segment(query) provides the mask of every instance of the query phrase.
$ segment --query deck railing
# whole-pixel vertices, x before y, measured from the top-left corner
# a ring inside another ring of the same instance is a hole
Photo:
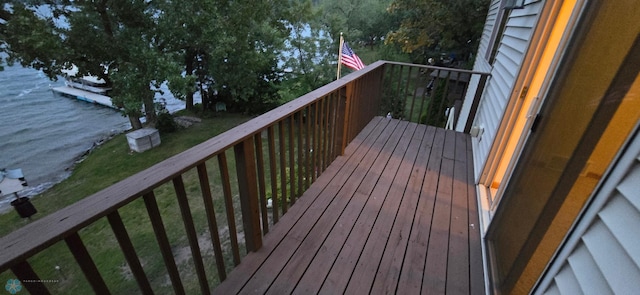
[[[247,122],[67,207],[33,222],[20,229],[0,238],[0,278],[17,278],[26,289],[34,294],[58,293],[64,290],[92,290],[96,293],[126,293],[136,288],[145,294],[159,292],[208,294],[242,258],[245,253],[259,249],[262,244],[262,238],[303,193],[374,116],[389,114],[393,117],[439,125],[446,121],[444,110],[464,98],[469,77],[483,73],[379,61]],[[166,216],[180,216],[179,220],[169,220]],[[100,234],[100,239],[88,237]]]

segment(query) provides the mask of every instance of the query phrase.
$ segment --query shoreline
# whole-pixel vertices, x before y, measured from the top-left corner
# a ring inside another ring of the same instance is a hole
[[[63,172],[58,179],[39,183],[34,186],[30,185],[23,190],[17,193],[19,197],[27,197],[32,199],[41,195],[58,184],[66,180],[70,177],[77,166],[89,157],[94,150],[121,134],[124,134],[131,129],[126,130],[118,131],[113,131],[106,135],[102,136],[97,140],[93,142],[91,146],[83,152],[74,157],[71,161],[71,164],[66,167],[62,170]],[[13,196],[8,196],[0,200],[0,214],[6,214],[11,211],[12,207],[9,203],[14,200]]]
[[[98,140],[94,141],[91,146],[83,152],[74,157],[66,167],[62,171],[61,177],[56,180],[40,183],[34,186],[29,186],[22,191],[18,192],[18,197],[26,197],[32,199],[41,195],[58,184],[65,181],[70,177],[77,166],[88,158],[93,151],[113,139],[117,136],[131,131],[130,127],[123,130],[113,130],[106,135],[101,136]],[[173,118],[180,128],[187,128],[196,123],[203,121],[199,118],[191,116],[178,116]],[[0,215],[8,213],[12,208],[9,202],[13,201],[13,197],[11,197],[0,199]],[[179,109],[174,111],[177,112],[182,109]]]

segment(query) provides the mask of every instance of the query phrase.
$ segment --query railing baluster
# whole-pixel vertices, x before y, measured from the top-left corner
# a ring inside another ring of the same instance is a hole
[[[330,161],[334,159],[334,155],[342,155],[346,145],[347,137],[349,130],[349,112],[350,100],[349,95],[350,93],[349,88],[343,88],[339,90],[339,95],[336,107],[336,114],[334,124],[335,128],[334,139],[332,147],[333,151],[334,151]]]
[[[193,220],[183,180],[181,174],[172,179],[178,203],[183,221],[193,260],[200,287],[201,294],[210,294],[210,290],[204,267],[204,265],[198,241],[198,237]]]
[[[359,110],[361,110],[361,95],[360,91],[361,87],[361,79],[356,80],[347,87],[348,107],[348,120],[344,122],[348,125],[348,132],[344,141],[342,153],[346,147],[347,143],[350,142],[360,125],[361,113]]]
[[[392,79],[396,78],[396,85],[397,87],[396,91],[392,93],[393,97],[391,98],[393,110],[394,112],[393,117],[397,119],[402,119],[402,118],[404,111],[402,108],[402,99],[403,99],[401,95],[402,91],[401,84],[402,86],[403,77],[403,73],[405,68],[403,65],[399,65],[398,68],[398,73],[397,77],[392,75]],[[400,106],[396,105],[395,100],[400,99]],[[397,111],[399,113],[394,113]],[[399,96],[397,97],[394,96]]]
[[[260,226],[260,210],[258,202],[258,194],[256,170],[256,164],[253,137],[249,137],[244,141],[234,146],[234,152],[236,160],[236,167],[238,182],[239,194],[241,205],[242,215],[247,252],[256,251],[262,247],[262,234]]]
[[[211,236],[212,245],[214,252],[218,274],[220,281],[226,280],[226,273],[221,246],[221,241],[219,236],[216,216],[209,181],[206,165],[205,163],[200,163],[197,167],[201,191],[202,193],[203,201],[207,217],[208,226]]]
[[[437,96],[440,83],[440,69],[437,69],[433,72],[437,73],[435,75],[434,81],[431,86],[431,90],[429,94],[429,98],[427,107],[426,112],[426,118],[424,124],[433,124],[433,120],[432,115],[438,111],[433,109],[437,107],[438,106],[434,106],[434,105],[437,100],[436,96]]]
[[[414,82],[415,83],[413,93],[411,100],[411,102],[408,119],[409,122],[413,122],[414,108],[416,98],[418,90],[418,83],[420,76],[420,71],[418,70],[415,77]]]
[[[143,196],[145,204],[152,226],[157,241],[171,281],[173,289],[175,294],[185,294],[184,288],[176,265],[168,238],[163,224],[161,215],[158,208],[155,196],[153,192],[149,192]]]
[[[93,260],[89,254],[80,237],[77,232],[76,232],[65,238],[65,241],[68,247],[89,283],[96,294],[110,294],[107,286],[97,268]]]
[[[292,206],[295,203],[296,199],[296,188],[295,165],[295,144],[294,135],[295,117],[294,119],[295,114],[292,114],[289,118],[288,130],[289,138],[289,153],[288,151],[289,159],[289,173],[290,195],[290,200]]]
[[[279,122],[279,140],[280,162],[280,176],[282,195],[282,212],[283,216],[287,211],[288,207],[287,193],[287,189],[286,160],[285,125],[284,119]]]
[[[305,190],[309,188],[312,177],[313,166],[312,165],[312,156],[311,152],[313,148],[312,145],[312,132],[313,132],[312,128],[315,128],[313,121],[315,117],[312,111],[312,105],[308,105],[306,109],[307,115],[307,119],[305,123],[307,127],[306,129],[305,144],[305,153],[304,151],[305,159],[305,166],[304,164],[305,170]]]
[[[427,83],[424,87],[424,92],[423,90],[421,102],[418,114],[418,118],[416,122],[424,124],[426,124],[426,122],[421,122],[421,117],[423,112],[423,110],[428,118],[428,110],[424,110],[425,101],[429,100],[431,95],[430,95],[428,87],[431,81],[429,77],[431,76],[432,71],[429,69],[426,70],[427,76]],[[427,109],[428,107],[430,105],[427,105]]]
[[[303,151],[305,150],[303,142],[303,134],[304,108],[298,112],[298,126],[296,134],[297,140],[297,153],[298,157],[297,162],[297,199],[302,195],[303,179],[305,174],[305,170],[303,156]]]
[[[16,275],[17,278],[21,283],[31,294],[51,294],[46,287],[27,261],[24,261],[20,262],[15,265],[11,267],[12,272]]]
[[[327,154],[327,148],[324,146],[327,142],[327,135],[329,131],[329,128],[327,124],[328,120],[329,109],[327,106],[332,94],[327,94],[320,102],[320,129],[318,130],[320,133],[318,136],[318,170],[319,170],[318,174],[324,173],[325,165],[325,161]]]
[[[318,141],[319,132],[321,132],[321,127],[319,124],[319,105],[323,100],[318,101],[314,105],[314,117],[312,131],[313,131],[312,142],[312,147],[313,151],[311,155],[312,157],[312,165],[311,163],[312,171],[312,184],[318,176],[318,162],[321,151],[319,148]]]
[[[278,204],[277,171],[276,163],[277,163],[276,155],[275,142],[275,128],[273,125],[268,127],[268,144],[269,154],[270,170],[271,188],[272,196],[271,194],[272,206],[272,213],[274,224],[278,222],[279,218]]]
[[[383,68],[379,68],[374,72],[372,74],[373,77],[369,80],[367,80],[369,85],[365,88],[368,90],[367,97],[368,102],[367,105],[368,107],[367,112],[367,116],[370,121],[374,116],[378,115],[378,110],[376,107],[379,103],[379,95],[378,93],[381,89],[382,81],[378,79],[380,79],[380,74],[383,70]]]
[[[262,131],[254,136],[255,140],[255,144],[258,178],[258,183],[260,206],[260,212],[262,220],[262,226],[263,234],[268,233],[269,229],[269,221],[267,208],[266,191],[265,175],[263,150],[262,143]]]
[[[406,79],[406,83],[404,88],[402,92],[402,113],[403,115],[401,119],[406,120],[406,115],[407,98],[410,86],[410,84],[412,77],[411,78],[413,67],[408,67],[408,71]]]
[[[138,257],[120,215],[118,211],[115,211],[106,216],[117,240],[124,255],[130,269],[143,295],[144,294],[153,294],[152,288],[146,275],[141,265]]]
[[[227,161],[225,152],[221,152],[223,153],[218,154],[218,160],[223,190],[228,227],[232,253],[234,262],[233,264],[237,266],[240,262],[239,246],[238,246],[236,226],[235,222],[235,218],[231,188],[230,184],[230,180]]]
[[[335,118],[337,113],[337,108],[339,97],[339,91],[335,91],[328,102],[328,108],[329,112],[326,123],[327,128],[325,158],[324,165],[326,169],[329,165],[335,152],[335,140],[337,129],[335,122]]]
[[[324,149],[323,170],[327,170],[326,169],[331,161],[335,151],[335,144],[334,139],[336,136],[336,130],[335,119],[336,115],[339,96],[339,90],[332,92],[327,103],[327,112],[325,120],[325,128],[326,130],[324,138]]]
[[[447,71],[446,79],[444,83],[444,88],[441,99],[437,114],[439,120],[437,125],[435,126],[438,127],[444,127],[446,123],[446,119],[444,115],[444,113],[445,109],[448,104],[448,98],[450,79],[452,71]]]

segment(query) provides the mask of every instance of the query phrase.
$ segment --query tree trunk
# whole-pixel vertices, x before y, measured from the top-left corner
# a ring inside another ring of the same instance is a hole
[[[193,110],[194,108],[194,92],[192,91],[188,91],[186,95],[185,102],[185,109],[188,110]]]
[[[185,57],[185,69],[186,75],[192,75],[194,70],[194,62],[196,53],[195,52],[197,51],[190,49],[189,48],[186,52]],[[190,90],[188,90],[186,94],[185,101],[185,109],[188,110],[193,110],[194,106],[194,92]]]
[[[143,98],[144,109],[145,113],[146,120],[146,124],[152,126],[156,124],[157,118],[155,111],[155,107],[153,99],[153,94],[154,93],[149,90],[147,90]]]
[[[137,130],[142,128],[142,124],[138,115],[130,114],[128,117],[133,130]]]

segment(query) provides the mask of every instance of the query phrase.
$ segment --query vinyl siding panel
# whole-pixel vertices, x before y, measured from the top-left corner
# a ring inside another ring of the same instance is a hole
[[[584,215],[586,216],[577,226],[580,230],[576,230],[568,240],[567,244],[542,281],[540,288],[544,294],[637,294],[640,289],[640,222],[640,156],[640,137],[636,136],[633,149],[628,150],[634,154],[630,161],[621,160],[602,186],[610,186],[614,189],[602,189],[593,204],[602,204],[599,208],[595,205]],[[561,269],[556,274],[552,273],[555,268]],[[564,289],[567,285],[573,287]],[[574,283],[572,277],[576,278]]]
[[[576,288],[575,293],[583,293],[586,290],[596,292],[600,294],[609,294],[612,292],[608,285],[597,283],[604,281],[604,276],[599,272],[574,271],[576,270],[585,269],[596,269],[597,265],[594,259],[586,249],[585,247],[580,247],[574,256],[570,258],[561,273],[572,273],[574,277],[576,277],[580,292]],[[556,283],[562,283],[562,275],[556,278]]]
[[[489,53],[489,50],[492,45],[492,36],[499,14],[500,0],[492,0],[490,4],[480,41],[478,46],[477,57],[474,63],[474,70],[481,72],[491,72],[491,66],[486,59]],[[456,130],[461,132],[463,131],[469,116],[470,111],[474,96],[479,86],[480,77],[477,75],[472,75],[469,84],[462,107],[457,125]]]
[[[495,61],[491,68],[491,78],[487,83],[483,97],[478,108],[474,124],[484,127],[484,133],[481,138],[473,140],[476,180],[486,161],[489,152],[505,110],[506,105],[513,93],[516,79],[520,72],[525,55],[529,47],[531,38],[545,1],[536,1],[528,4],[522,9],[517,9],[505,11],[508,15],[503,35],[498,37],[500,41]],[[479,55],[487,51],[479,51]]]
[[[498,15],[500,3],[500,0],[493,0],[490,5],[485,23],[479,44],[478,55],[480,57],[484,57],[486,54],[490,45],[489,45],[496,23]]]

